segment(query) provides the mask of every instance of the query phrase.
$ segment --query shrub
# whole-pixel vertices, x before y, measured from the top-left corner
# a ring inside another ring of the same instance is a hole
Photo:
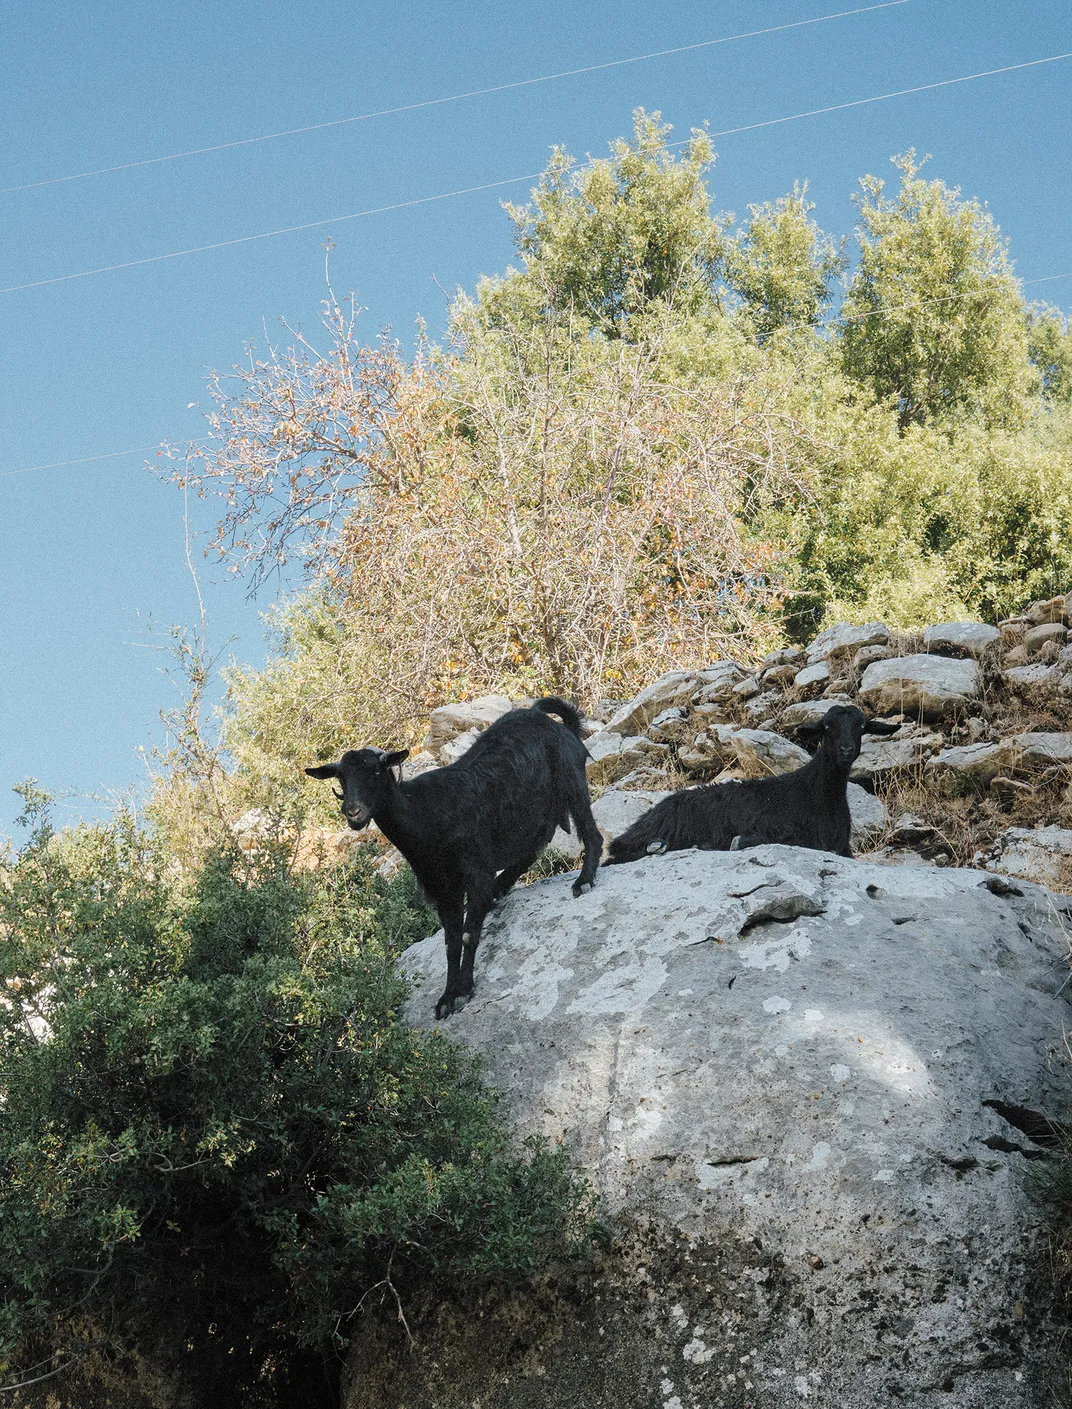
[[[55,837],[44,824],[0,872],[0,1050],[4,1107],[0,1127],[0,1351],[11,1383],[59,1368],[93,1351],[139,1358],[198,1401],[234,1404],[313,1403],[326,1396],[355,1313],[374,1288],[405,1301],[418,1285],[449,1290],[460,1278],[519,1279],[547,1258],[576,1248],[589,1219],[587,1194],[572,1180],[560,1150],[513,1147],[470,1058],[438,1034],[408,1029],[398,1014],[407,990],[393,963],[399,949],[431,928],[408,873],[384,882],[364,860],[325,879],[295,878],[271,852],[254,861],[212,854],[191,886],[178,889],[152,839],[122,816],[113,825]]]

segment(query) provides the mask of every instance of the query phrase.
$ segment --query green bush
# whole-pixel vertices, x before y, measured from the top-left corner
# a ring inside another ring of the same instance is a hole
[[[93,1351],[133,1356],[199,1401],[233,1404],[313,1403],[331,1379],[357,1310],[373,1288],[405,1302],[418,1285],[448,1291],[462,1277],[491,1281],[522,1277],[545,1259],[576,1248],[589,1221],[588,1196],[571,1178],[561,1151],[513,1146],[471,1059],[437,1032],[413,1031],[399,1019],[406,988],[393,963],[399,949],[431,928],[408,873],[385,882],[361,859],[326,879],[292,876],[277,857],[211,856],[191,885],[175,879],[153,841],[121,816],[113,825],[55,836],[42,824],[22,852],[0,863],[0,1069],[0,1356],[11,1384]]]

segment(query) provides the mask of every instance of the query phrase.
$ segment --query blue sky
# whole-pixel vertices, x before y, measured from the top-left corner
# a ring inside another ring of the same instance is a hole
[[[62,817],[99,814],[102,799],[144,780],[136,749],[159,737],[158,710],[173,699],[145,625],[193,622],[197,605],[184,561],[182,495],[146,472],[138,455],[22,474],[13,470],[197,437],[205,372],[240,360],[245,341],[283,336],[278,317],[313,328],[323,290],[323,243],[331,237],[334,287],[358,290],[370,339],[385,325],[407,340],[419,313],[440,327],[445,294],[509,263],[511,227],[498,202],[526,197],[521,184],[129,269],[0,294],[0,828],[7,831],[19,805],[7,788],[28,774],[69,795]],[[540,171],[553,144],[600,156],[638,105],[661,110],[679,137],[706,120],[714,131],[1072,51],[1072,8],[1063,0],[914,0],[870,13],[254,145],[0,195],[0,287],[6,288]],[[6,8],[0,26],[1,188],[317,123],[850,9],[826,0],[751,0],[503,4],[258,4],[44,3]],[[852,191],[863,172],[894,175],[887,158],[911,146],[934,155],[928,171],[990,204],[1025,280],[1072,270],[1068,161],[1072,146],[1072,59],[722,138],[711,186],[717,207],[740,212],[807,179],[821,225],[839,235],[853,227]],[[258,602],[209,563],[201,569],[212,637],[244,661],[264,658]],[[1072,279],[1027,290],[1066,308],[1072,300]],[[195,528],[206,528],[210,513],[197,505]]]

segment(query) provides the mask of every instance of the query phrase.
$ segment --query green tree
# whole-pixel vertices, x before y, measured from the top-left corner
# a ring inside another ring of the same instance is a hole
[[[878,401],[894,405],[901,429],[959,410],[980,415],[987,423],[1012,425],[1022,421],[1031,378],[1023,304],[1002,237],[992,217],[975,200],[961,201],[958,188],[921,178],[913,150],[893,159],[901,174],[901,188],[894,199],[884,197],[884,181],[872,176],[862,177],[858,200],[860,260],[842,310],[841,352],[844,369],[852,379],[868,387]]]
[[[660,114],[635,111],[633,139],[611,142],[611,157],[580,165],[561,148],[556,148],[528,206],[505,206],[515,226],[515,242],[525,266],[497,280],[483,280],[478,291],[478,304],[489,326],[513,325],[563,310],[611,338],[629,336],[631,321],[655,305],[672,305],[678,317],[715,309],[713,288],[724,246],[724,224],[712,217],[704,176],[714,159],[710,141],[702,131],[694,131],[679,159],[667,147],[668,126],[659,122]]]
[[[1029,356],[1038,378],[1042,395],[1049,402],[1072,402],[1072,327],[1058,309],[1037,303],[1028,310],[1027,319]]]
[[[743,312],[756,338],[762,343],[783,327],[818,324],[830,295],[830,281],[843,270],[844,260],[839,246],[808,217],[815,206],[806,199],[807,184],[797,184],[792,193],[772,203],[749,206],[750,218],[726,248],[726,283],[743,300]]]

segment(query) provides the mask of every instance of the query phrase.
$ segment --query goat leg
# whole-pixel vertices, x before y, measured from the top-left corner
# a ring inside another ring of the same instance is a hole
[[[584,849],[582,869],[578,878],[573,884],[572,893],[575,898],[580,897],[586,888],[590,889],[594,887],[603,847],[603,839],[592,813],[586,789],[584,794],[577,794],[570,802],[569,809]]]
[[[472,993],[474,985],[473,972],[476,952],[481,938],[483,924],[496,896],[497,882],[494,875],[488,880],[483,879],[467,888],[467,898],[465,924],[464,945],[459,980],[460,992],[467,996]]]
[[[455,900],[438,905],[439,915],[443,924],[447,961],[447,974],[446,987],[435,1007],[435,1016],[438,1021],[453,1013],[455,1001],[463,992],[461,985],[461,963],[463,944],[463,904],[460,896]]]

